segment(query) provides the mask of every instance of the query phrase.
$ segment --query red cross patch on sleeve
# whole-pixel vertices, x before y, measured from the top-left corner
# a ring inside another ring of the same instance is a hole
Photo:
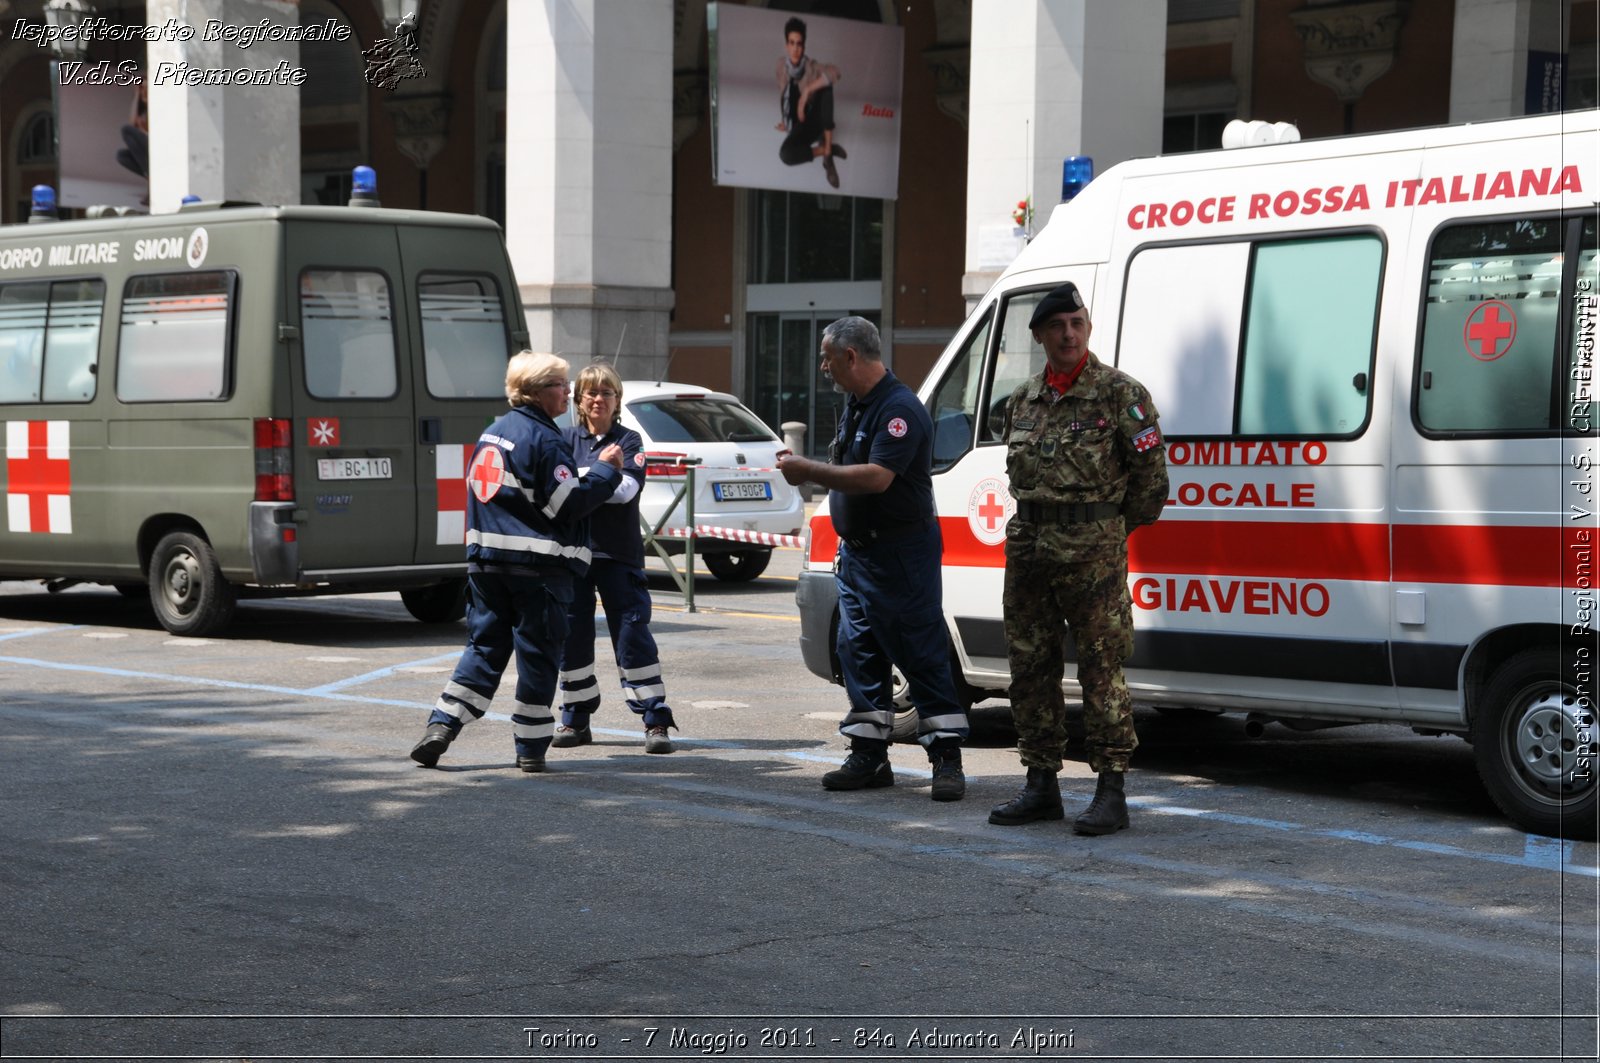
[[[1152,425],[1135,435],[1132,440],[1135,451],[1141,453],[1148,451],[1161,444],[1162,440],[1158,428]]]

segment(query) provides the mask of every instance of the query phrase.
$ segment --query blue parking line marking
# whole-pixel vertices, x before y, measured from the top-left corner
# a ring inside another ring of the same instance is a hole
[[[1475,851],[1451,845],[1400,838],[1363,831],[1311,827],[1300,823],[1227,813],[1217,810],[1165,804],[1160,799],[1129,797],[1129,803],[1144,811],[1162,815],[1182,816],[1300,835],[1310,838],[1386,846],[1406,850],[1600,879],[1600,867],[1575,864],[1576,850],[1573,843],[1527,834],[1522,855],[1515,856]],[[431,712],[432,702],[414,702],[343,693],[327,689],[340,683],[313,690],[50,661],[0,655],[0,662],[67,672],[77,672],[190,685],[259,692],[332,701],[402,708],[413,711]],[[684,745],[745,751],[749,748],[734,741],[710,739],[678,738]],[[831,763],[838,758],[796,749],[778,754],[801,761]],[[593,728],[597,733],[617,737],[640,737],[639,731],[614,728]],[[511,722],[507,714],[488,712],[483,718]],[[13,633],[3,638],[68,628],[52,628]],[[907,774],[922,775],[930,773],[917,768],[902,768]],[[367,674],[363,679],[406,666],[401,665]]]
[[[410,667],[416,667],[459,658],[462,651],[454,651],[449,653],[394,665],[363,674],[336,681],[304,691],[307,695],[318,696],[389,676],[400,670]]]
[[[69,631],[79,629],[83,625],[68,625],[59,627],[30,629],[0,634],[0,641],[29,637],[37,635],[63,631]]]

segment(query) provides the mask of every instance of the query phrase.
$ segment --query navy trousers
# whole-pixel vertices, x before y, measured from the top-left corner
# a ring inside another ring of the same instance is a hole
[[[516,703],[512,718],[517,757],[543,757],[555,732],[552,708],[556,691],[560,652],[567,633],[567,614],[573,593],[572,576],[563,570],[539,577],[493,573],[469,573],[468,642],[455,670],[430,715],[429,724],[443,723],[459,734],[460,727],[486,713],[514,651],[517,661]]]
[[[644,727],[675,726],[666,698],[657,645],[649,629],[653,607],[643,569],[599,557],[591,565],[587,576],[577,582],[567,620],[568,632],[560,669],[564,725],[584,725],[601,704],[601,693],[596,673],[596,638],[595,607],[596,595],[604,609],[606,622],[628,708],[643,718]]]
[[[895,716],[891,666],[897,666],[907,681],[909,696],[919,715],[918,741],[926,747],[938,740],[963,739],[968,735],[967,714],[957,701],[950,669],[949,642],[943,618],[940,567],[942,542],[937,524],[930,524],[925,534],[862,547],[841,546],[837,574],[840,619],[836,647],[851,709],[840,725],[840,732],[848,737],[888,741]]]

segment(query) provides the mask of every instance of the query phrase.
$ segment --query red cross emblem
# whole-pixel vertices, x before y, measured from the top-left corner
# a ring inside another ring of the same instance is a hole
[[[465,514],[467,503],[466,461],[470,446],[461,444],[439,444],[436,453],[436,496],[438,513],[436,531],[436,544],[459,544],[465,541]]]
[[[475,456],[467,475],[467,482],[474,495],[481,502],[487,503],[498,491],[502,484],[502,476],[505,466],[503,457],[498,448],[492,445],[485,445]]]
[[[978,515],[983,521],[988,530],[994,530],[1005,514],[1005,507],[994,491],[990,490],[985,495],[977,510]]]
[[[7,421],[6,426],[6,498],[8,531],[24,533],[71,533],[69,421]]]
[[[896,438],[901,438],[905,436],[908,429],[907,422],[901,418],[897,417],[890,420],[887,425],[887,430],[890,435]]]
[[[1510,306],[1498,300],[1490,300],[1479,305],[1468,317],[1464,330],[1463,341],[1469,354],[1481,361],[1493,361],[1508,353],[1514,342],[1517,329],[1516,315]]]

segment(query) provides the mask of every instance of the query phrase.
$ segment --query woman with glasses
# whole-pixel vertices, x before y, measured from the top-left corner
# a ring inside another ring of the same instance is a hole
[[[639,510],[645,468],[641,436],[621,423],[622,382],[610,365],[595,363],[582,370],[577,377],[575,423],[563,431],[580,468],[591,464],[606,448],[621,447],[623,480],[609,500],[590,517],[591,564],[587,576],[578,582],[568,619],[569,632],[561,665],[562,723],[556,728],[553,746],[565,748],[591,743],[590,717],[599,707],[601,695],[595,669],[595,595],[602,603],[627,705],[643,719],[646,752],[662,754],[674,751],[668,730],[676,726],[666,696],[656,643],[649,629],[652,605],[644,572],[644,552]]]
[[[524,351],[508,361],[505,390],[512,409],[489,426],[478,441],[468,468],[467,554],[469,587],[468,642],[454,673],[436,703],[423,737],[409,754],[416,763],[433,768],[464,725],[486,713],[514,650],[518,673],[512,718],[517,766],[524,772],[542,772],[554,729],[553,709],[560,657],[575,585],[589,572],[588,514],[611,498],[622,480],[623,450],[613,445],[597,449],[581,469],[554,419],[568,410],[568,363],[556,355]]]

